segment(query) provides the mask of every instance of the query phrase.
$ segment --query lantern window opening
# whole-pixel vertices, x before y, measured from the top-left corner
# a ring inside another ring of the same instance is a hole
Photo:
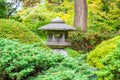
[[[61,42],[62,34],[60,33],[56,33],[55,36],[56,42]]]
[[[65,33],[65,40],[67,43],[68,39],[68,33]]]
[[[61,38],[62,36],[62,34],[58,33],[56,33],[55,36],[55,38]]]

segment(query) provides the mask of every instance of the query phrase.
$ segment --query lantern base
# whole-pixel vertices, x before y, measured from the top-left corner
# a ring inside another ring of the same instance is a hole
[[[68,52],[66,50],[62,49],[53,49],[53,52],[56,54],[61,54],[65,56],[68,56]]]
[[[46,45],[53,49],[62,49],[62,50],[67,47],[71,46],[72,45],[68,42],[46,42]]]

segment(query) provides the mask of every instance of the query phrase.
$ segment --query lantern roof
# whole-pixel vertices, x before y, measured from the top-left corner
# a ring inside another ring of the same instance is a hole
[[[66,22],[58,17],[56,18],[52,20],[51,19],[51,23],[46,25],[39,28],[39,30],[48,30],[51,31],[49,30],[53,31],[51,30],[58,31],[73,31],[77,29],[75,28],[74,28],[64,23]]]

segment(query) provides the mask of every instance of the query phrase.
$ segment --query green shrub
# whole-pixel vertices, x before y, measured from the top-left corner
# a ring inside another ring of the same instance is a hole
[[[0,79],[5,80],[27,80],[25,79],[31,80],[56,80],[54,79],[61,80],[77,80],[79,79],[88,80],[92,74],[91,75],[91,71],[89,68],[88,64],[85,63],[85,61],[86,55],[81,55],[75,58],[69,57],[65,57],[61,55],[58,55],[54,54],[49,50],[42,48],[43,47],[36,48],[36,45],[30,45],[20,44],[17,42],[13,40],[13,41],[5,39],[0,39]]]
[[[38,30],[38,28],[47,24],[49,24],[50,21],[48,20],[42,21],[34,20],[36,21],[26,22],[22,22],[22,25],[23,23],[26,27],[30,29],[30,31],[31,31],[41,38],[41,39],[45,38],[45,40],[47,35],[46,31]]]
[[[91,1],[89,5],[88,3],[89,9],[89,21],[88,19],[89,23],[89,28],[94,30],[97,31],[102,31],[100,32],[109,31],[113,31],[120,30],[120,29],[119,25],[120,27],[119,21],[120,23],[120,14],[119,16],[120,11],[119,4],[119,0],[88,0]]]
[[[21,80],[27,78],[29,76],[34,76],[38,74],[36,73],[39,73],[44,70],[46,70],[50,68],[52,66],[58,65],[60,61],[61,62],[64,58],[65,57],[58,55],[53,55],[53,53],[49,50],[47,50],[41,47],[37,48],[33,45],[19,44],[18,42],[5,39],[0,39],[0,79],[5,80],[10,80],[8,79],[17,80]]]
[[[99,68],[105,67],[103,66],[105,65],[101,63],[100,60],[101,59],[105,58],[106,55],[110,54],[116,49],[117,45],[117,41],[119,41],[120,40],[120,36],[118,36],[116,37],[106,41],[104,41],[95,48],[95,49],[91,51],[87,57],[87,62],[93,66]]]
[[[72,32],[70,35],[70,40],[72,44],[72,48],[75,50],[79,51],[80,50],[81,51],[88,52],[94,49],[97,45],[103,41],[114,37],[120,34],[120,31],[113,32],[109,32],[105,31],[107,32],[102,32],[102,33],[98,31],[96,32],[92,30],[88,30],[87,32],[83,32],[79,30],[78,31]]]
[[[116,50],[111,53],[113,54],[108,55],[103,59],[101,60],[102,64],[106,65],[104,66],[106,67],[104,67],[98,70],[100,71],[97,72],[98,80],[119,80],[120,78],[120,40],[119,42]]]
[[[23,25],[20,23],[16,21],[7,19],[0,19],[0,37],[2,38],[17,39],[21,42],[24,43],[28,43],[33,44],[31,43],[41,42],[40,38],[37,36]]]
[[[81,55],[78,57],[74,58],[68,57],[63,60],[60,64],[60,65],[55,67],[51,67],[49,70],[45,71],[43,71],[43,73],[38,75],[37,77],[29,77],[28,80],[94,80],[96,79],[91,78],[93,79],[90,79],[91,74],[92,76],[91,71],[88,65],[86,64],[84,58],[85,60],[86,55]]]
[[[64,49],[67,51],[69,56],[74,57],[79,56],[77,55],[81,55],[79,54],[83,52],[79,52],[70,48],[69,48]]]

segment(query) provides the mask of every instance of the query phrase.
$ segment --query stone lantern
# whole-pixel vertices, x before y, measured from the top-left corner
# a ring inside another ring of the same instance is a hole
[[[76,30],[76,29],[65,24],[65,22],[59,18],[56,18],[52,20],[51,23],[39,28],[39,30],[46,30],[47,32],[47,40],[46,45],[53,49],[54,52],[56,53],[60,53],[66,55],[67,55],[67,52],[63,49],[71,45],[69,41],[68,40],[68,31],[72,31]]]

